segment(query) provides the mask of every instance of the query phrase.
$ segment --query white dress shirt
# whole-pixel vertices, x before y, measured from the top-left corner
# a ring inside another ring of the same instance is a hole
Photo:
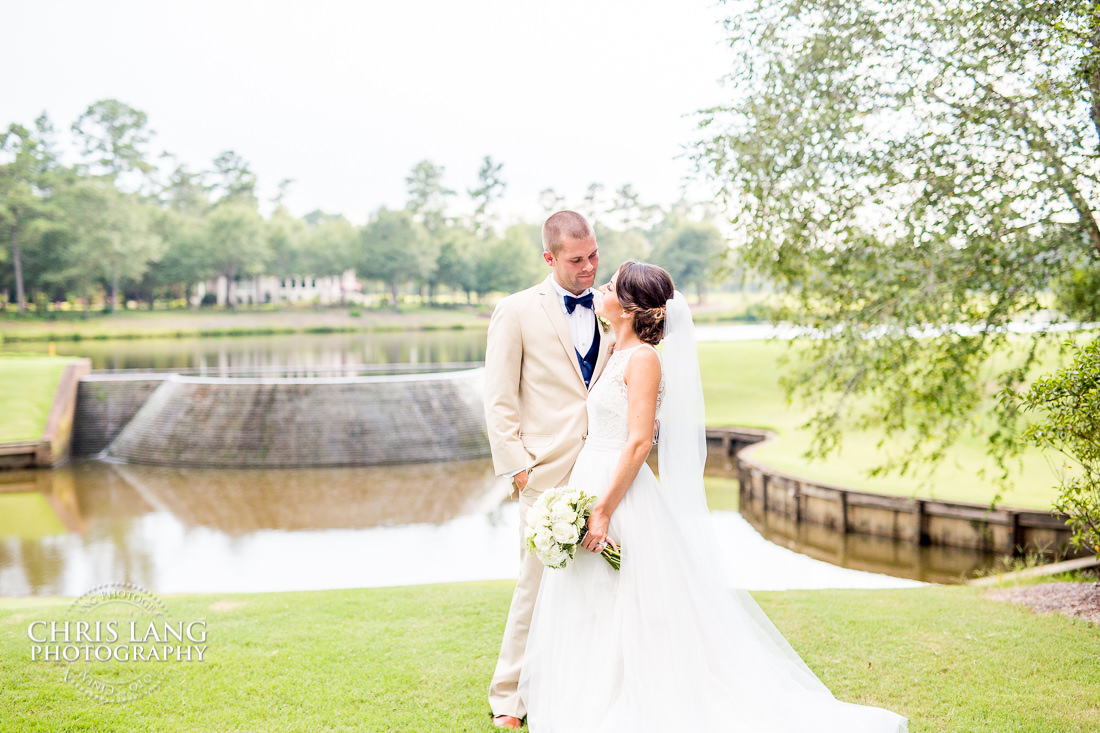
[[[575,348],[583,356],[587,354],[592,345],[596,326],[596,317],[593,309],[577,306],[572,314],[568,313],[565,303],[565,296],[581,297],[591,292],[594,297],[594,303],[599,294],[589,288],[584,290],[581,294],[576,296],[557,283],[556,279],[551,278],[551,282],[559,297],[559,302],[566,320]]]

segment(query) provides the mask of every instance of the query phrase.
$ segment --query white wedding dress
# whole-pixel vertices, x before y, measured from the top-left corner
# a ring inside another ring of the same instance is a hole
[[[702,496],[701,463],[696,478],[680,475],[679,480],[699,482],[697,494],[662,485],[645,463],[611,518],[609,536],[621,546],[622,568],[616,572],[601,557],[581,548],[567,569],[543,571],[520,681],[531,733],[668,733],[686,730],[768,733],[896,733],[907,731],[906,719],[890,711],[838,701],[807,667],[745,591],[728,588],[724,571],[713,562],[717,548]],[[632,354],[641,346],[614,353],[588,399],[589,434],[571,475],[571,484],[597,496],[607,487],[627,438],[627,396],[622,374]],[[667,436],[666,411],[660,411],[662,447],[676,448],[676,436]],[[665,485],[669,480],[663,449],[658,467]],[[667,402],[677,393],[662,382],[661,390]],[[666,338],[665,362],[672,354]],[[673,383],[666,363],[663,377]]]

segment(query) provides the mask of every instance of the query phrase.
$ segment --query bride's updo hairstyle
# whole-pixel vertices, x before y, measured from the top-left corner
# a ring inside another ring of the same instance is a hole
[[[674,285],[671,277],[667,271],[655,265],[630,261],[626,261],[619,268],[616,283],[616,294],[620,305],[625,312],[633,313],[634,329],[639,338],[645,343],[656,346],[664,337],[664,324],[666,313],[666,302],[674,297]]]

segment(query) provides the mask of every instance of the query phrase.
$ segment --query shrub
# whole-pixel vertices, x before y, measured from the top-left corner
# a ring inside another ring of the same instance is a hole
[[[1100,338],[1083,348],[1069,344],[1075,355],[1071,365],[1052,374],[1039,378],[1020,399],[1023,410],[1043,412],[1045,417],[1027,428],[1023,434],[1026,439],[1043,448],[1054,448],[1078,465],[1061,476],[1060,494],[1054,505],[1055,509],[1069,515],[1068,523],[1074,532],[1072,542],[1077,548],[1092,550],[1100,558]]]

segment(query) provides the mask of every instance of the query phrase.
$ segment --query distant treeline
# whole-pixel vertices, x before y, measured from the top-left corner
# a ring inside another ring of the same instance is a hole
[[[92,104],[70,127],[79,151],[75,165],[63,165],[53,125],[45,113],[29,127],[12,122],[0,139],[0,307],[45,310],[50,303],[101,304],[111,309],[130,299],[150,307],[161,299],[193,303],[197,285],[222,276],[232,283],[263,274],[283,278],[332,276],[354,269],[359,280],[388,289],[395,307],[401,293],[415,290],[429,300],[442,292],[462,294],[468,300],[524,287],[542,277],[540,223],[520,223],[501,229],[493,210],[505,190],[501,164],[486,155],[476,181],[459,208],[459,194],[444,185],[444,168],[426,160],[415,165],[406,178],[407,204],[403,210],[375,210],[365,226],[355,226],[341,215],[314,211],[298,219],[281,204],[291,180],[281,181],[271,215],[260,215],[255,176],[246,160],[231,150],[218,155],[208,170],[194,171],[167,154],[158,157],[167,164],[156,166],[150,160],[147,115],[115,99]],[[583,201],[573,205],[595,222],[601,253],[601,279],[627,257],[656,262],[669,269],[682,289],[701,293],[724,269],[727,245],[706,207],[681,202],[669,208],[643,203],[629,184],[611,194],[593,183]],[[539,199],[547,214],[567,204],[550,188]],[[454,216],[456,207],[473,213]]]

